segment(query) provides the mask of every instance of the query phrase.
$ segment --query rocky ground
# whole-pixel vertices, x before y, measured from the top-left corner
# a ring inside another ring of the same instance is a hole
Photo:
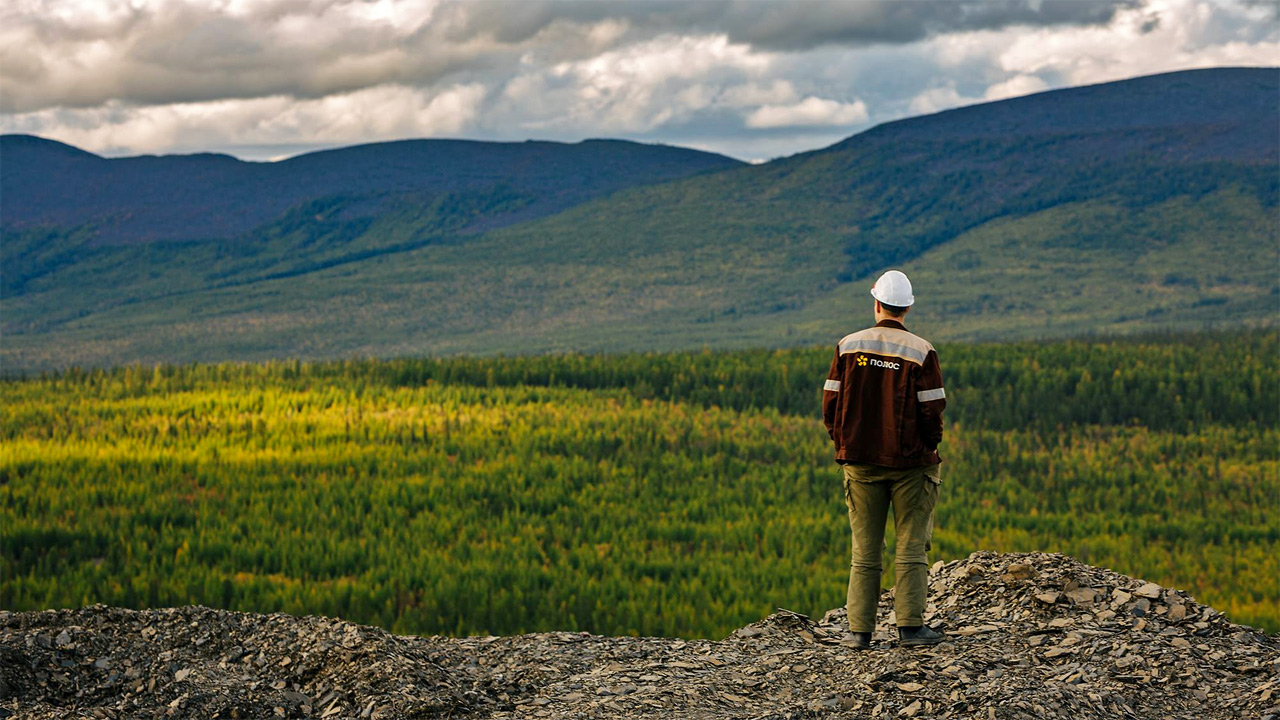
[[[404,637],[334,619],[238,613],[194,607],[136,612],[99,606],[72,611],[0,612],[0,717],[43,718],[631,718],[1130,718],[1270,718],[1280,713],[1280,640],[1232,623],[1183,593],[1086,565],[1062,555],[977,553],[964,560],[934,565],[928,619],[949,633],[950,641],[928,649],[897,648],[889,631],[893,626],[884,601],[877,649],[860,653],[844,645],[844,611],[835,609],[819,620],[782,610],[719,641],[597,636],[565,632],[506,637]]]

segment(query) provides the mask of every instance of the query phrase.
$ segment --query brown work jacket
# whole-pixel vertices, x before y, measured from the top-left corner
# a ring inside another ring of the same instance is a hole
[[[823,420],[835,445],[837,462],[853,462],[892,467],[914,467],[941,462],[937,450],[943,434],[942,415],[946,402],[938,356],[931,343],[907,331],[900,322],[886,318],[873,327],[846,336],[838,343],[823,393]]]

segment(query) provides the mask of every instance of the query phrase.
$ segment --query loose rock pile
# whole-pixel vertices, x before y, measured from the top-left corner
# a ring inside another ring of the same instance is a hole
[[[1231,622],[1182,593],[1052,554],[983,554],[934,567],[927,621],[949,633],[950,641],[925,649],[896,648],[889,600],[883,598],[877,649],[863,653],[846,646],[843,608],[816,620],[783,609],[718,641],[605,637],[563,632],[508,637],[408,638],[334,619],[238,613],[195,607],[140,612],[96,606],[73,611],[0,612],[0,717],[42,718],[460,718],[934,718],[1270,718],[1280,713],[1280,640]]]

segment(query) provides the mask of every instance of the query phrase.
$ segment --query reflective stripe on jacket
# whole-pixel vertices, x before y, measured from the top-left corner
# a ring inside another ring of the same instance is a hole
[[[942,415],[946,401],[937,353],[931,344],[906,330],[900,322],[886,318],[873,327],[849,335],[839,341],[823,391],[823,410],[824,422],[835,445],[837,460],[893,467],[913,467],[941,462],[937,450],[943,434]]]

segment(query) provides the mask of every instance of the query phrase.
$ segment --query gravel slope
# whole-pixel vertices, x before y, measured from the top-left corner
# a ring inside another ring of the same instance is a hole
[[[952,635],[950,641],[928,649],[895,648],[885,601],[876,650],[861,653],[843,645],[843,608],[816,620],[783,609],[718,641],[596,636],[564,632],[505,637],[404,637],[334,619],[230,612],[198,607],[137,611],[96,606],[75,610],[0,613],[0,718],[257,718],[284,717],[359,718],[925,718],[1268,718],[1280,714],[1280,640],[1236,624],[1180,592],[1050,554],[981,554],[933,568],[928,618]]]

